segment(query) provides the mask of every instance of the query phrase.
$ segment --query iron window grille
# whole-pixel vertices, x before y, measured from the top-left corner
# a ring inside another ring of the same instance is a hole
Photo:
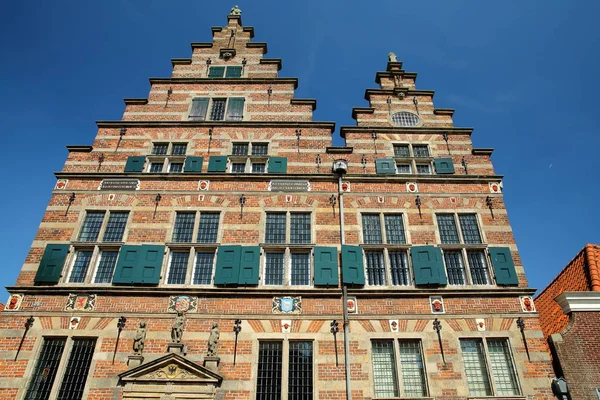
[[[66,342],[66,338],[43,338],[43,342],[39,357],[32,375],[32,379],[29,384],[25,397],[26,400],[48,400],[57,374],[58,368]]]
[[[395,113],[391,116],[392,123],[397,126],[406,127],[411,127],[419,125],[420,120],[419,116],[410,112],[403,111]]]
[[[259,341],[258,364],[256,394],[256,400],[275,400],[281,398],[283,354],[283,343],[280,341]]]
[[[288,387],[288,400],[311,400],[313,397],[313,344],[309,341],[289,341],[289,364]]]
[[[395,364],[393,340],[374,340],[372,343],[372,362],[373,368],[374,394],[376,398],[386,397],[398,397],[398,385]]]
[[[448,278],[448,283],[452,285],[465,285],[469,284],[480,285],[488,285],[492,283],[488,260],[485,254],[485,247],[478,224],[476,214],[437,214],[436,218],[444,255],[443,256]]]
[[[485,340],[479,339],[460,339],[460,344],[467,381],[467,387],[471,396],[519,396],[520,392],[513,360],[510,349],[509,341],[507,339],[495,338],[489,338]]]
[[[210,120],[217,121],[219,121],[224,120],[226,103],[227,99],[223,98],[214,98],[216,99],[212,99],[212,105],[210,113]]]
[[[394,340],[372,340],[372,360],[374,384],[374,398],[405,397],[427,397],[428,391],[420,340],[407,339],[397,340],[397,348]]]
[[[88,375],[96,343],[96,338],[74,338],[73,345],[68,360],[66,368],[57,398],[59,400],[78,400],[82,399],[85,386]]]

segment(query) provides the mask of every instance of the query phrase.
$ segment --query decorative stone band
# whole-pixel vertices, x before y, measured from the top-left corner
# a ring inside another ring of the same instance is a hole
[[[566,314],[571,312],[600,311],[600,292],[563,292],[554,299],[561,307],[564,313]]]

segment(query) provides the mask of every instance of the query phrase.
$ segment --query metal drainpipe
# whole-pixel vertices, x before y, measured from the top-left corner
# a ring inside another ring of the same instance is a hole
[[[342,291],[343,309],[344,342],[345,356],[346,386],[346,396],[347,400],[352,400],[351,390],[350,359],[349,336],[349,323],[347,305],[347,286],[343,285]],[[339,209],[340,228],[341,244],[345,245],[344,215],[344,208],[342,186],[342,176],[341,172],[338,176],[338,187]]]

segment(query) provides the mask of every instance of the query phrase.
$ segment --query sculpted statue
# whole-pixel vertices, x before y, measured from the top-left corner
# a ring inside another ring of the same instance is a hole
[[[241,15],[242,11],[241,10],[238,6],[239,5],[235,5],[232,9],[231,8],[230,15]]]
[[[184,327],[184,313],[182,312],[178,312],[174,322],[172,326],[171,335],[172,341],[175,343],[181,343]]]
[[[138,328],[134,338],[133,347],[134,354],[139,355],[143,353],[145,342],[147,327],[146,329],[146,324],[145,322],[141,322]]]
[[[212,325],[211,332],[209,337],[208,346],[207,356],[216,356],[217,354],[217,347],[220,336],[220,333],[218,323],[213,323]]]
[[[397,57],[395,53],[391,52],[388,54],[388,58],[389,62],[397,62]]]

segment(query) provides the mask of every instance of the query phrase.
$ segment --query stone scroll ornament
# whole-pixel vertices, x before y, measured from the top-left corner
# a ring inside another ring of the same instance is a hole
[[[212,324],[211,332],[209,336],[207,356],[212,357],[214,357],[218,355],[218,343],[220,336],[219,326],[216,322]]]
[[[135,355],[142,355],[144,349],[146,336],[147,331],[146,322],[141,322],[136,332],[133,343],[133,350]]]

